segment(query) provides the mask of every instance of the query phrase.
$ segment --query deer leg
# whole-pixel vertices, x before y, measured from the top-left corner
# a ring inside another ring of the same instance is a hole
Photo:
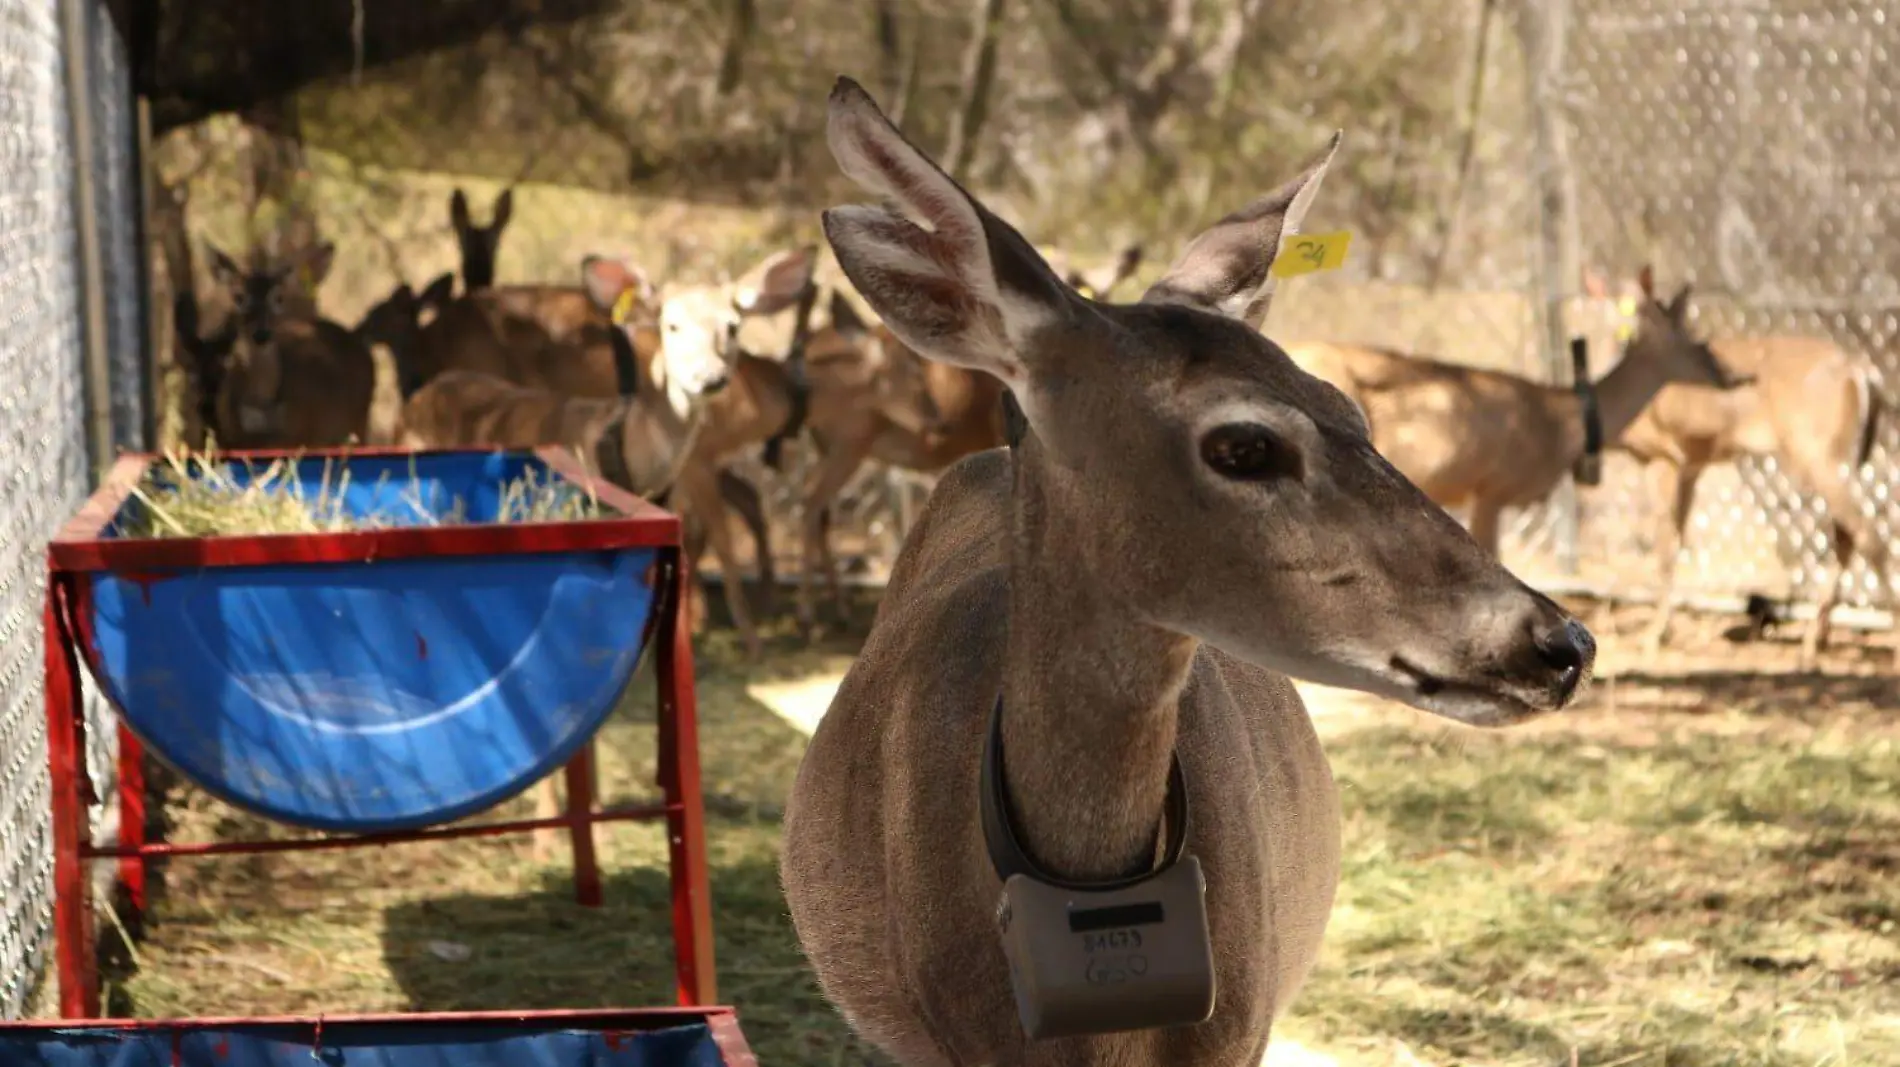
[[[1656,530],[1656,547],[1660,592],[1655,616],[1644,638],[1644,648],[1650,656],[1659,653],[1665,641],[1675,608],[1674,581],[1684,527],[1692,510],[1699,471],[1682,468],[1669,463],[1655,463],[1650,470],[1652,485],[1670,494],[1670,506],[1659,519]]]
[[[1855,533],[1846,523],[1835,518],[1832,522],[1831,539],[1835,562],[1830,570],[1822,598],[1816,609],[1816,615],[1805,636],[1798,663],[1800,670],[1812,670],[1817,663],[1819,652],[1826,646],[1831,630],[1831,615],[1841,599],[1841,587],[1849,563],[1854,553],[1856,540]]]
[[[1468,529],[1473,539],[1495,559],[1499,557],[1501,538],[1501,522],[1503,506],[1499,502],[1476,496],[1471,502]]]
[[[721,469],[719,477],[721,496],[724,502],[738,514],[747,527],[754,541],[758,576],[761,587],[761,611],[768,614],[773,611],[776,579],[767,523],[761,494],[753,483],[728,469]]]
[[[713,553],[720,564],[726,602],[736,628],[739,632],[749,660],[755,662],[762,658],[762,644],[747,604],[741,571],[736,565],[736,559],[728,517],[719,489],[717,471],[699,463],[690,463],[680,478],[680,487],[684,491],[689,507],[703,525]]]
[[[816,575],[822,572],[833,599],[838,622],[848,624],[849,616],[834,556],[830,552],[825,511],[837,495],[855,474],[868,454],[873,438],[868,434],[859,434],[847,439],[833,441],[817,467],[808,478],[804,493],[802,515],[804,542],[803,562],[804,572],[799,589],[798,615],[800,624],[811,634],[815,629],[812,584]]]

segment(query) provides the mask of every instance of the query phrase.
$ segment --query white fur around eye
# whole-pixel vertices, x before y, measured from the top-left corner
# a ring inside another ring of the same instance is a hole
[[[1256,424],[1264,426],[1294,443],[1305,446],[1318,438],[1318,427],[1307,414],[1291,406],[1253,401],[1236,400],[1217,404],[1202,412],[1197,422],[1194,436],[1196,443],[1218,427],[1236,424]]]

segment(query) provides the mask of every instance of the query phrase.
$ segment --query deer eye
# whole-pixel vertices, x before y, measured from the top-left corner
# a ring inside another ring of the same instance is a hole
[[[233,294],[233,304],[236,309],[240,311],[246,310],[250,307],[251,299],[249,293],[241,291]]]
[[[1304,476],[1304,461],[1299,451],[1264,425],[1252,423],[1235,423],[1215,427],[1201,441],[1201,455],[1204,462],[1217,473],[1226,478],[1239,481],[1298,480]]]

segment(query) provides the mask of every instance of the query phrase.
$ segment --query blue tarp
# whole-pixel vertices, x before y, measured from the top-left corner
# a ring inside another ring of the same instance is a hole
[[[707,1025],[698,1023],[646,1031],[594,1031],[565,1028],[534,1028],[458,1025],[377,1024],[325,1026],[320,1045],[313,1045],[311,1028],[261,1025],[211,1028],[177,1027],[131,1029],[83,1027],[0,1030],[0,1067],[457,1067],[721,1067],[723,1061]]]

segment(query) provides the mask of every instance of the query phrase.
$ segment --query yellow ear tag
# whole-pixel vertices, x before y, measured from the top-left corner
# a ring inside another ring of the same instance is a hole
[[[1625,296],[1617,301],[1617,308],[1619,315],[1615,331],[1616,338],[1620,341],[1627,341],[1633,334],[1633,322],[1637,312],[1637,301],[1632,297]]]
[[[1084,297],[1091,300],[1095,299],[1097,295],[1093,287],[1086,283],[1082,283],[1077,288],[1078,293]]]
[[[1340,269],[1345,262],[1351,235],[1350,231],[1343,230],[1328,234],[1296,235],[1285,239],[1270,269],[1270,274],[1278,279],[1316,272]]]
[[[611,310],[611,319],[616,326],[625,325],[632,313],[637,302],[636,291],[632,288],[627,288],[616,299]]]

